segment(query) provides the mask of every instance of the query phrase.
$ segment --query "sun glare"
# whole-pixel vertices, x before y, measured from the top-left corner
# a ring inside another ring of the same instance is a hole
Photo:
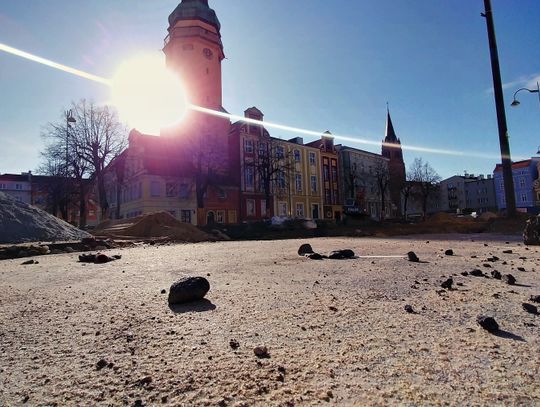
[[[166,68],[164,59],[158,55],[139,55],[124,61],[119,67],[112,80],[111,92],[113,105],[117,108],[121,120],[145,134],[159,135],[160,129],[174,125],[181,121],[187,109],[187,103],[185,91],[178,77]]]

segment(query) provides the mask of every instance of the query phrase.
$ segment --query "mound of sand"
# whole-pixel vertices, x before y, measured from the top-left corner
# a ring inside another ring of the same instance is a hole
[[[500,217],[496,214],[488,211],[481,214],[478,218],[479,220],[484,221],[488,221],[492,219],[496,219]]]
[[[145,215],[126,221],[115,222],[102,226],[106,227],[96,229],[95,234],[104,235],[116,238],[164,238],[177,241],[194,242],[200,242],[214,240],[216,239],[191,224],[183,223],[167,212],[159,212]]]
[[[45,241],[69,241],[78,240],[91,236],[87,233],[40,209],[22,202],[17,201],[10,196],[0,192],[0,244]]]

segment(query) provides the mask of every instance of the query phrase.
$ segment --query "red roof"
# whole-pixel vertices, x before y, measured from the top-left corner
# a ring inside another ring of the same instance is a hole
[[[529,159],[527,160],[526,160],[515,162],[512,165],[512,169],[526,168],[530,166],[531,162],[531,160]],[[495,169],[494,172],[498,172],[502,171],[502,164],[497,164]]]

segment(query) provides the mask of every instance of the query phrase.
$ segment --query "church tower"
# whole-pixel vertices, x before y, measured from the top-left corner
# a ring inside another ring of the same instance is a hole
[[[214,10],[209,7],[208,0],[182,0],[169,17],[168,35],[165,40],[163,51],[166,56],[167,66],[179,74],[188,94],[188,99],[190,103],[215,110],[222,111],[222,76],[221,63],[225,56],[220,31],[221,25]]]
[[[401,215],[401,189],[406,180],[405,167],[401,145],[401,141],[396,135],[388,108],[387,110],[386,132],[385,137],[382,143],[382,155],[390,160],[389,163],[390,193],[391,201],[395,209],[397,217]]]

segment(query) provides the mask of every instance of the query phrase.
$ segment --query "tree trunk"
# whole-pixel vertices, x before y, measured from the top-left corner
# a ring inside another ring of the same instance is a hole
[[[85,188],[83,179],[79,179],[79,228],[84,228],[86,225],[87,220],[86,215],[86,188]]]

